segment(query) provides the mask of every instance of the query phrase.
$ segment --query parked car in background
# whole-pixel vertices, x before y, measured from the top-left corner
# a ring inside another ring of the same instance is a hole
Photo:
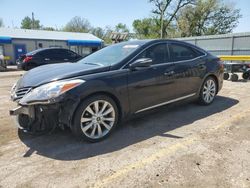
[[[138,40],[111,45],[96,52],[84,58],[76,63],[68,63],[51,65],[39,67],[28,72],[13,86],[11,94],[13,101],[17,102],[19,106],[17,108],[10,111],[10,115],[17,115],[20,128],[28,132],[38,132],[52,129],[56,126],[63,127],[69,127],[76,136],[92,142],[99,141],[107,137],[121,120],[135,114],[141,113],[148,110],[181,100],[191,98],[197,99],[202,105],[210,105],[214,100],[216,95],[223,85],[223,74],[224,68],[219,58],[194,45],[179,41],[171,40]]]
[[[42,48],[44,49],[40,49],[33,51],[21,56],[17,61],[16,63],[18,68],[21,69],[25,70],[29,70],[38,66],[49,64],[59,63],[68,62],[75,62],[81,59],[83,57],[68,49],[58,48]]]

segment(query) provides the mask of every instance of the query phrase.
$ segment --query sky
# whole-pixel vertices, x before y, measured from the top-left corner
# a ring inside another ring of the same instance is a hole
[[[151,14],[152,5],[146,0],[0,0],[0,16],[3,20],[5,27],[20,27],[21,20],[26,16],[31,16],[33,11],[35,15],[35,19],[39,19],[42,25],[47,27],[62,28],[73,16],[79,16],[88,19],[92,26],[97,27],[114,26],[118,23],[125,23],[132,30],[132,26],[133,20],[149,17]],[[224,0],[226,1],[235,2],[235,6],[241,9],[242,18],[239,21],[239,25],[233,32],[250,32],[250,13],[249,9],[250,5],[250,0]]]

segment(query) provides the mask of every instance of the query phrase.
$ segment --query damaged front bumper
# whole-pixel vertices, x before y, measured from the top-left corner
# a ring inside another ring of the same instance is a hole
[[[24,114],[29,116],[31,119],[35,118],[35,116],[34,107],[32,106],[29,107],[25,106],[18,106],[18,107],[9,111],[10,115],[12,116],[16,116],[20,114]]]
[[[10,110],[10,115],[15,116],[16,116],[18,125],[19,128],[24,130],[25,132],[36,133],[40,133],[50,131],[56,128],[58,124],[58,120],[57,116],[60,109],[55,105],[51,106],[32,105],[30,106],[18,106],[17,108]]]
[[[55,129],[57,127],[59,127],[63,129],[66,127],[71,127],[71,124],[73,115],[78,103],[72,100],[68,100],[60,103],[48,104],[23,105],[18,104],[18,107],[9,111],[10,116],[16,116],[17,119],[18,127],[22,129],[26,132],[35,133],[48,132]]]

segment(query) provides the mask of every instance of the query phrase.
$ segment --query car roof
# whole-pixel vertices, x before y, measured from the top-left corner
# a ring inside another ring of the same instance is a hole
[[[144,40],[140,40],[128,41],[128,44],[137,44],[141,46],[155,44],[153,43],[164,42],[172,42],[181,44],[185,44],[185,45],[199,50],[206,53],[209,53],[207,52],[203,49],[195,45],[184,41],[172,39],[148,39]]]
[[[34,55],[40,52],[54,49],[65,50],[69,50],[65,48],[53,47],[51,48],[43,48],[32,51],[27,53],[26,55]]]
[[[122,43],[131,44],[137,44],[141,46],[145,44],[148,44],[160,42],[174,42],[186,44],[190,45],[191,44],[183,41],[171,39],[144,39],[142,40],[133,40],[124,42]]]

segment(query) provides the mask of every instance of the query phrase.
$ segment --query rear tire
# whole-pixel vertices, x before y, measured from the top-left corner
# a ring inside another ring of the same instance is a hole
[[[237,74],[232,74],[231,76],[231,80],[234,81],[238,81],[239,78]]]
[[[215,97],[217,93],[217,83],[213,77],[209,77],[207,78],[206,78],[201,88],[199,95],[199,103],[202,105],[207,105],[211,104],[214,100]]]
[[[30,63],[28,64],[24,67],[25,72],[26,71],[28,71],[36,67],[37,66],[33,63]]]
[[[229,73],[224,73],[223,78],[225,79],[223,80],[228,80],[230,76]]]
[[[102,140],[109,136],[113,131],[117,125],[119,115],[117,106],[113,99],[105,95],[95,95],[83,101],[78,108],[75,113],[73,120],[73,124],[71,128],[74,135],[78,138],[91,142],[97,142]]]
[[[249,79],[250,79],[250,72],[245,72],[242,74],[242,78],[246,80]]]

